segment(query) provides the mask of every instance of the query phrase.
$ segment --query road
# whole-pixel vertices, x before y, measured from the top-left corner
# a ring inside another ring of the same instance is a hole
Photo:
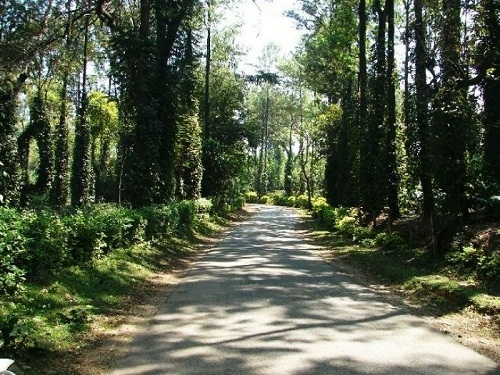
[[[421,320],[386,302],[376,294],[324,262],[315,253],[315,246],[300,236],[293,225],[299,219],[293,210],[279,207],[257,206],[258,213],[234,229],[208,253],[195,263],[176,290],[170,294],[146,327],[134,336],[127,356],[110,372],[114,375],[202,375],[253,375],[430,374],[464,375],[469,374],[500,374],[500,366],[434,329]]]

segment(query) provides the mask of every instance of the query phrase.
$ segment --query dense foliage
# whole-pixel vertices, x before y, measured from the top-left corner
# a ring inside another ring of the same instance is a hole
[[[392,229],[406,220],[419,223],[425,242],[419,245],[428,257],[449,261],[465,273],[472,272],[486,282],[497,283],[500,254],[497,243],[486,251],[461,239],[469,224],[491,225],[491,237],[500,236],[497,225],[500,217],[500,18],[498,0],[399,0],[301,0],[289,14],[305,34],[293,58],[285,58],[277,45],[266,45],[253,73],[239,67],[238,58],[243,52],[236,41],[238,28],[222,16],[237,0],[139,0],[134,2],[61,0],[7,0],[0,4],[0,260],[0,294],[12,297],[23,293],[24,280],[34,280],[68,266],[86,265],[136,241],[147,241],[171,231],[181,230],[212,205],[223,210],[249,202],[284,204],[311,209],[323,224],[356,241],[404,252],[402,243]],[[6,332],[18,327],[16,321],[1,317]]]

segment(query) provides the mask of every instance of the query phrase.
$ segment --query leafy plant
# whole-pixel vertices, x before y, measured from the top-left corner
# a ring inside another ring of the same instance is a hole
[[[20,265],[27,255],[27,244],[28,240],[25,235],[25,224],[21,216],[17,211],[12,209],[0,208],[0,294],[14,295],[23,290],[23,285],[25,278],[25,270],[20,267]]]
[[[379,246],[386,250],[402,250],[407,247],[406,241],[402,238],[400,234],[396,232],[380,232],[375,237],[375,243]]]
[[[0,308],[0,322],[1,344],[0,349],[5,352],[14,352],[22,347],[28,335],[28,325],[24,323],[22,318],[23,314],[22,307],[10,302],[9,306]]]
[[[259,203],[259,201],[257,193],[254,191],[244,192],[244,198],[247,203]]]

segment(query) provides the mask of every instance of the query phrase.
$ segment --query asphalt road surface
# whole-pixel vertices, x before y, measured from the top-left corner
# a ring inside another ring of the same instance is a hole
[[[299,219],[292,209],[263,206],[254,206],[258,213],[231,231],[226,238],[194,264],[177,289],[168,296],[148,326],[134,336],[127,356],[117,364],[111,373],[115,375],[159,374],[178,375],[261,375],[420,374],[442,374],[455,375],[478,374],[500,374],[500,365],[459,344],[449,337],[431,328],[423,321],[385,302],[377,295],[321,260],[313,251],[315,247],[299,236],[293,225]]]

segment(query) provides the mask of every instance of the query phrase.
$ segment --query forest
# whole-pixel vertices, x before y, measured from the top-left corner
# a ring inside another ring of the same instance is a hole
[[[257,8],[261,0],[4,0],[0,4],[0,295],[12,297],[26,292],[23,284],[68,266],[82,264],[131,243],[141,235],[149,240],[194,221],[194,216],[240,208],[246,201],[296,205],[313,210],[321,218],[348,211],[360,227],[389,231],[413,227],[427,254],[436,261],[460,250],[460,262],[478,270],[488,284],[500,286],[500,0],[299,0],[299,7],[286,13],[305,34],[292,57],[285,57],[276,44],[266,46],[253,73],[244,72],[239,62],[246,50],[237,44],[238,24],[224,18],[224,11],[242,1],[252,2]],[[18,322],[10,318],[11,308],[1,307],[4,346],[14,341],[9,332]],[[466,230],[482,224],[480,243],[475,245]]]

